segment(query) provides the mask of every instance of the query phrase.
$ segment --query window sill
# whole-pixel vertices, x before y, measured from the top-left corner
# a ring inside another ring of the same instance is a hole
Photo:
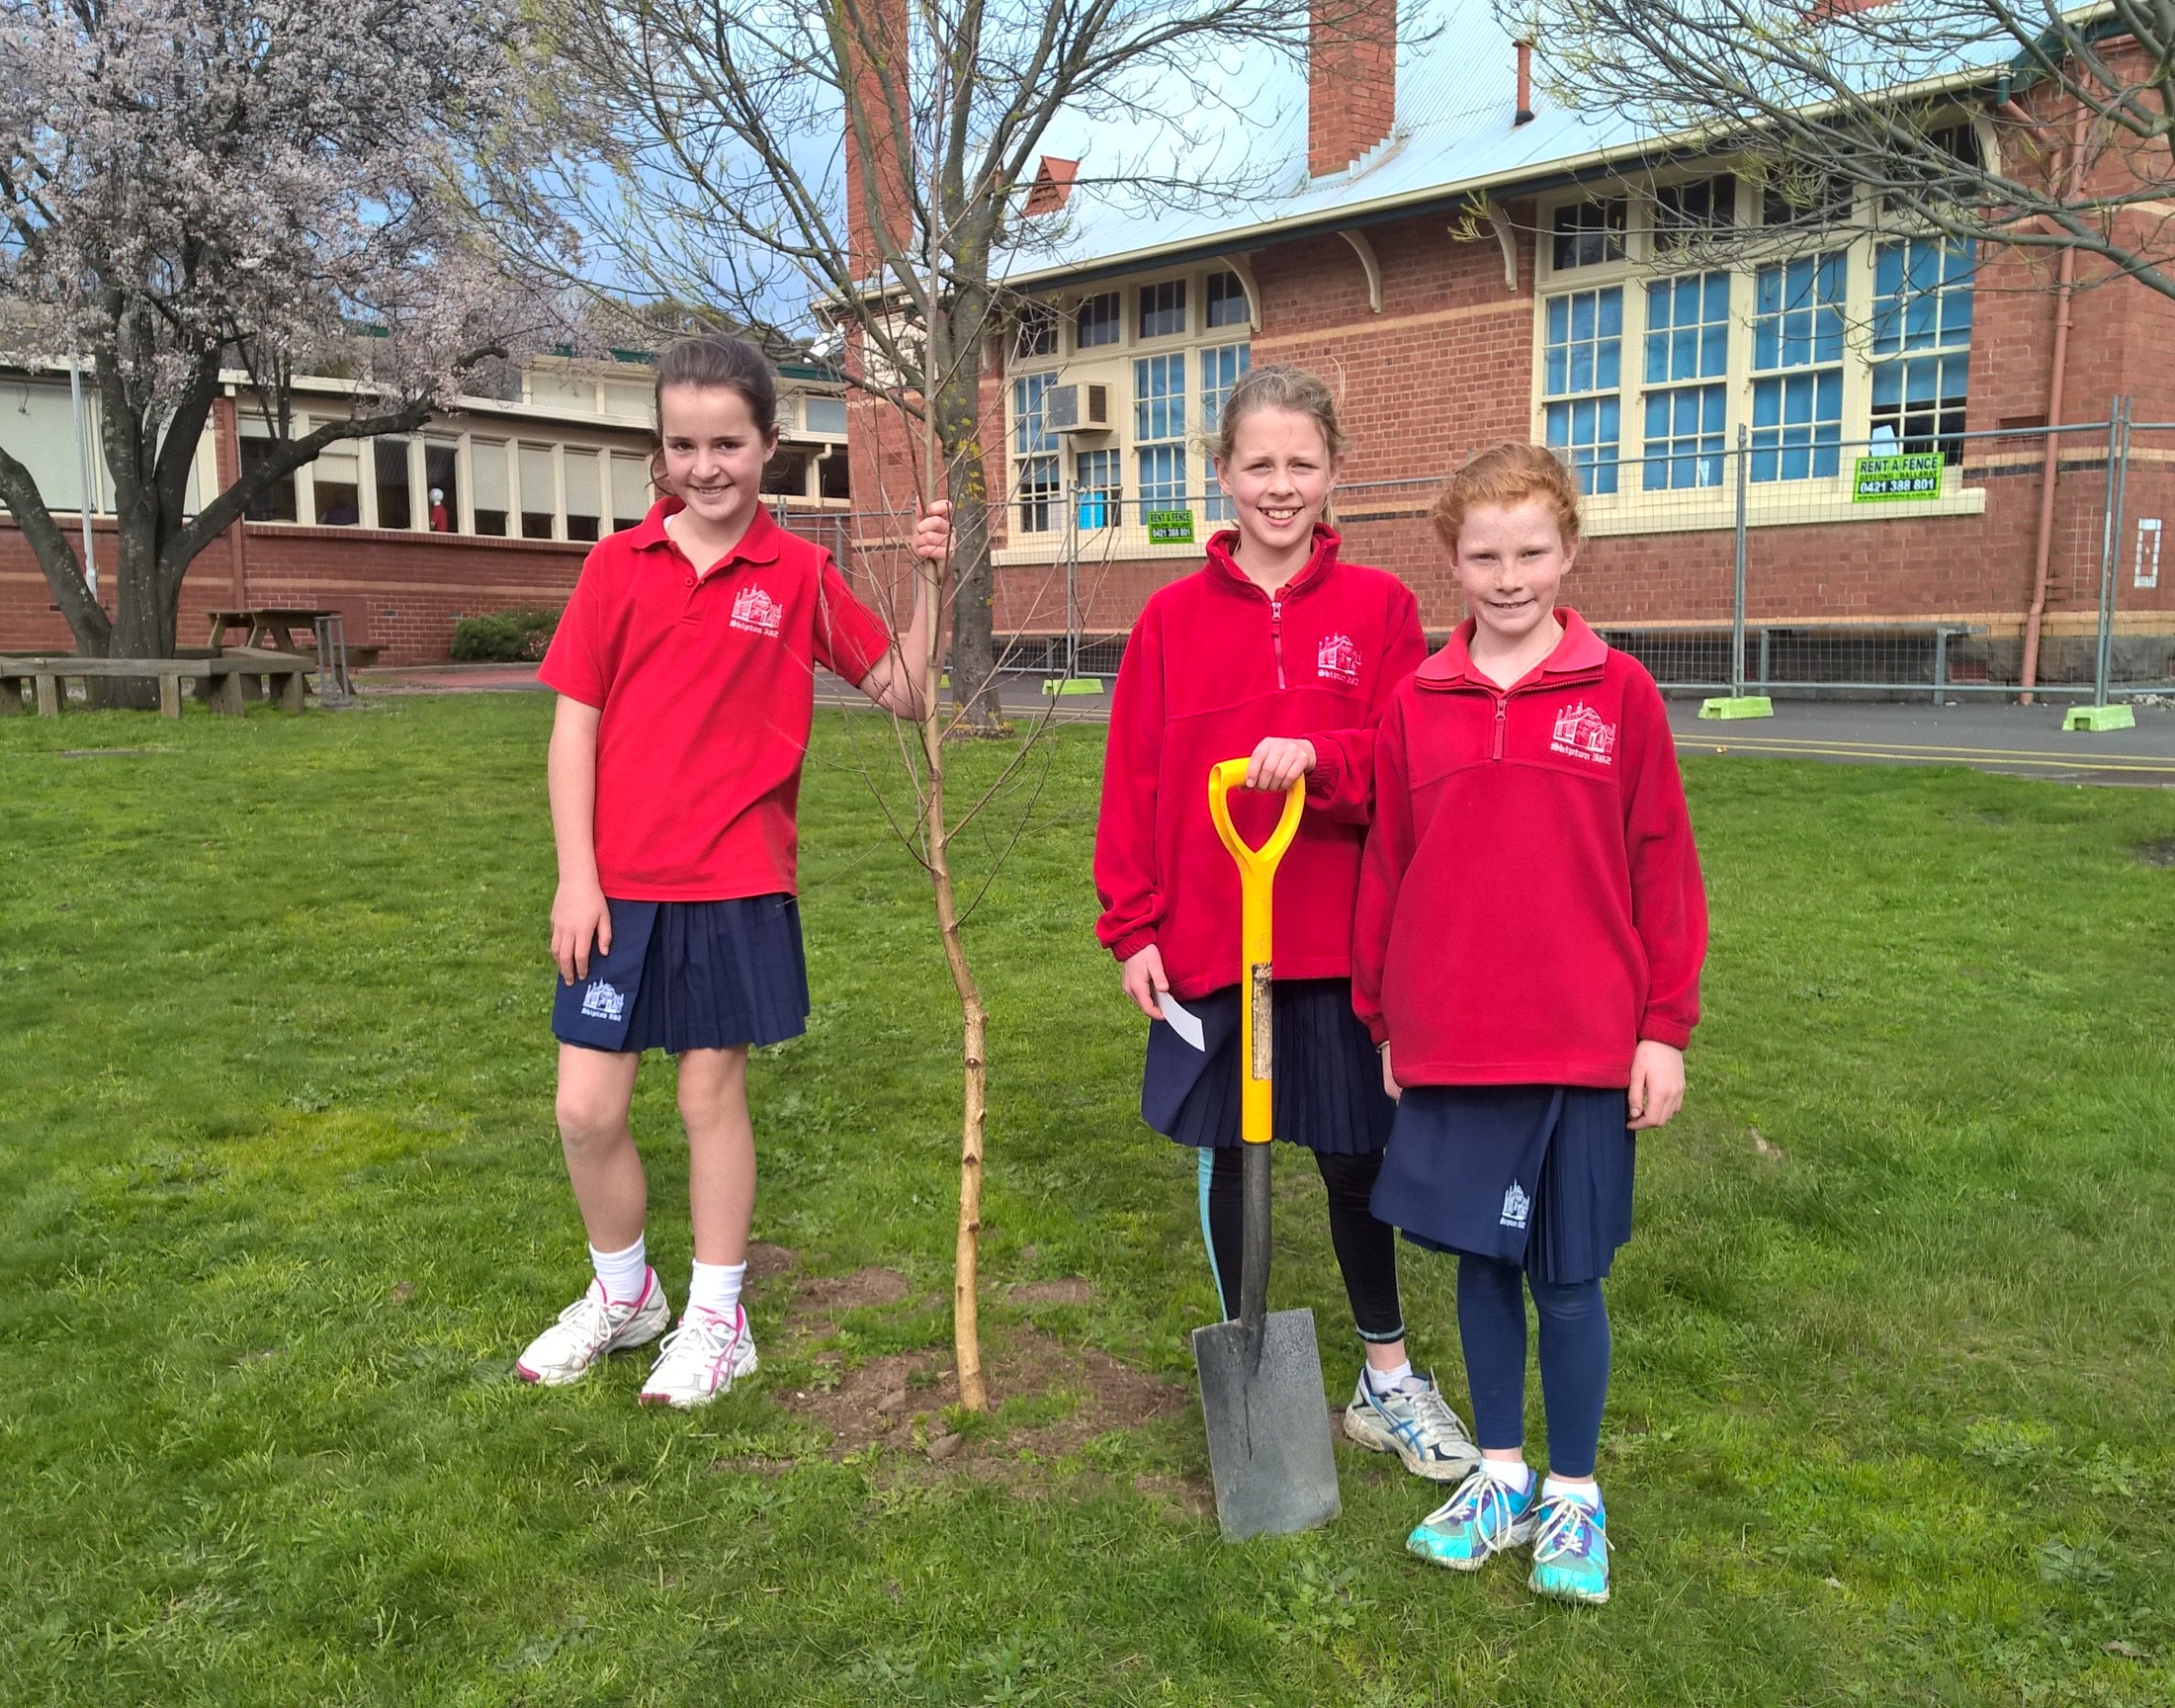
[[[1965,486],[1936,498],[1860,503],[1852,499],[1847,479],[1777,483],[1748,489],[1746,504],[1747,529],[1978,516],[1986,509],[1984,485]],[[1583,534],[1592,539],[1653,534],[1734,531],[1735,497],[1732,486],[1582,498]]]
[[[1060,533],[1030,537],[1030,542],[994,549],[991,559],[997,567],[1053,564],[1072,556],[1083,562],[1108,563],[1113,561],[1201,560],[1210,535],[1229,524],[1219,523],[1198,528],[1195,544],[1149,543],[1143,530],[1087,530],[1075,535],[1071,552],[1067,550],[1066,537]]]

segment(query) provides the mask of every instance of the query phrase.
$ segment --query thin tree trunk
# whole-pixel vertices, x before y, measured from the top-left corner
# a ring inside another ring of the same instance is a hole
[[[951,671],[961,726],[971,734],[1000,734],[1005,726],[998,694],[994,633],[994,573],[991,555],[990,501],[982,437],[981,359],[991,300],[987,288],[957,284],[946,317],[949,327],[967,327],[970,336],[940,375],[935,416],[953,521],[955,577],[952,612]]]
[[[930,873],[942,942],[963,1017],[961,1173],[953,1289],[955,1360],[961,1406],[971,1411],[986,1411],[990,1406],[980,1356],[977,1282],[987,1100],[987,1010],[964,950],[954,887],[948,859],[948,832],[945,819],[942,719],[931,694],[920,726],[927,777],[926,808]]]

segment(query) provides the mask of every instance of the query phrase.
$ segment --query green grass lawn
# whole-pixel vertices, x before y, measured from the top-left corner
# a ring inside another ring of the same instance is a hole
[[[1643,1148],[1638,1232],[1610,1284],[1617,1363],[1601,1470],[1617,1549],[1615,1602],[1599,1612],[1534,1603],[1508,1563],[1468,1580],[1409,1560],[1402,1536],[1434,1500],[1394,1467],[1341,1448],[1345,1515],[1323,1533],[1228,1548],[1196,1506],[1206,1456],[1192,1408],[1038,1451],[1083,1393],[1062,1379],[1009,1405],[942,1466],[906,1447],[837,1454],[794,1399],[878,1358],[943,1346],[955,1178],[956,1021],[918,872],[885,836],[861,767],[883,763],[884,726],[826,715],[807,778],[803,861],[815,1015],[809,1035],[757,1062],[758,1237],[798,1255],[751,1300],[766,1372],[704,1414],[639,1411],[640,1356],[553,1394],[511,1379],[511,1356],[585,1281],[581,1237],[552,1131],[542,695],[385,703],[347,716],[156,719],[109,713],[0,726],[0,1679],[18,1703],[1160,1703],[2167,1702],[2175,1693],[2174,1360],[2175,872],[2138,851],[2175,840],[2175,797],[1976,776],[1705,758],[1688,768],[1716,929],[1686,1115]],[[1139,1032],[1092,938],[1088,866],[1100,732],[1071,729],[984,825],[970,876],[1032,815],[970,927],[995,1013],[985,1285],[993,1339],[1041,1330],[1182,1385],[1211,1294],[1193,1221],[1192,1161],[1137,1121]],[[1282,1154],[1276,1304],[1314,1307],[1331,1388],[1347,1391],[1358,1363],[1309,1166]],[[636,1107],[653,1183],[652,1252],[676,1299],[689,1250],[668,1067],[652,1060]],[[1406,1254],[1415,1350],[1463,1401],[1447,1260]],[[905,1301],[789,1319],[793,1285],[873,1264],[908,1277]],[[1087,1301],[1027,1308],[1009,1289],[1073,1276]]]

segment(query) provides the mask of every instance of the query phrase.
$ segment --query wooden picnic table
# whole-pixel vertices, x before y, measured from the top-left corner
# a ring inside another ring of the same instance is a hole
[[[209,613],[210,630],[209,644],[223,648],[227,633],[238,628],[245,632],[241,644],[248,648],[295,652],[306,649],[294,640],[294,631],[300,630],[308,637],[308,650],[313,650],[316,619],[335,614],[327,610],[303,608],[258,608],[231,610],[215,610]]]

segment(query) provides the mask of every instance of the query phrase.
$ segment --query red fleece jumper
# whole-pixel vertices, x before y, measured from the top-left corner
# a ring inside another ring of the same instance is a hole
[[[1550,657],[1506,692],[1471,666],[1469,618],[1391,701],[1376,741],[1376,815],[1359,888],[1353,954],[1354,1008],[1379,1042],[1388,1041],[1396,1078],[1406,1085],[1544,1084],[1625,1087],[1636,1043],[1650,1039],[1684,1049],[1698,1018],[1697,983],[1708,932],[1702,881],[1663,700],[1643,666],[1602,641],[1574,611],[1558,607],[1566,633]]]
[[[1310,563],[1271,599],[1232,559],[1237,533],[1221,532],[1209,542],[1205,567],[1154,593],[1131,633],[1113,698],[1093,872],[1101,902],[1097,937],[1121,962],[1153,942],[1180,1001],[1235,983],[1241,979],[1241,895],[1237,867],[1217,836],[1207,806],[1207,775],[1215,762],[1249,756],[1265,736],[1305,737],[1315,745],[1318,766],[1307,780],[1307,811],[1274,880],[1274,971],[1279,980],[1348,977],[1352,907],[1371,804],[1374,727],[1393,691],[1427,655],[1412,592],[1388,572],[1339,561],[1339,535],[1318,526]],[[1234,826],[1259,846],[1281,811],[1282,798],[1241,789],[1230,800]]]

